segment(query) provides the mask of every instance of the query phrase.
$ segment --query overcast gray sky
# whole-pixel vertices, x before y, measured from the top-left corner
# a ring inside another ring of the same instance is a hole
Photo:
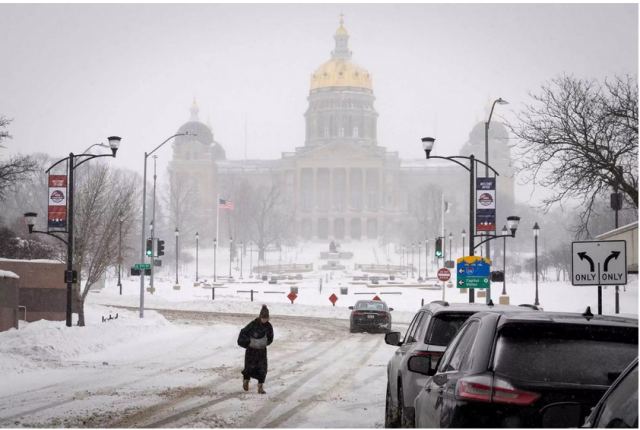
[[[616,74],[638,74],[638,6],[634,4],[601,5],[597,4],[486,4],[444,5],[439,4],[225,5],[112,4],[22,5],[0,4],[0,28],[3,34],[0,61],[0,114],[14,119],[9,131],[15,137],[6,143],[12,152],[45,152],[61,156],[105,140],[106,135],[121,135],[124,141],[114,164],[141,171],[143,155],[177,130],[187,120],[193,96],[198,100],[201,121],[211,123],[215,138],[223,144],[230,159],[244,158],[244,116],[248,117],[248,158],[276,158],[304,143],[304,115],[312,71],[329,58],[340,13],[344,13],[354,61],[372,74],[379,120],[379,143],[406,158],[422,158],[420,136],[433,135],[439,140],[436,152],[447,155],[459,151],[475,122],[485,119],[485,108],[491,99],[502,97],[511,102],[493,115],[510,116],[542,83],[565,72],[583,78],[601,79]],[[172,153],[169,146],[159,152],[159,166],[163,169]]]

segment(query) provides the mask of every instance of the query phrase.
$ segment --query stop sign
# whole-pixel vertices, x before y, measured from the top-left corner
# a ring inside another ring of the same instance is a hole
[[[440,281],[447,281],[450,279],[451,275],[450,271],[446,268],[440,268],[438,271],[437,276]]]

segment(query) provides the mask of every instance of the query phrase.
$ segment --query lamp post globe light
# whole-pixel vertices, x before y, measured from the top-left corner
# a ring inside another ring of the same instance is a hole
[[[179,240],[179,230],[177,226],[174,233],[175,235],[175,256],[176,254],[175,263],[175,282],[174,289],[180,289],[178,278],[178,274],[179,246],[178,242]]]
[[[111,150],[111,154],[92,154],[86,151],[80,154],[69,153],[69,156],[57,161],[46,170],[48,174],[54,167],[63,162],[68,161],[66,170],[68,183],[67,190],[67,220],[66,231],[59,231],[67,234],[66,240],[48,231],[42,231],[34,230],[35,219],[38,215],[34,212],[28,212],[24,214],[29,229],[29,233],[35,233],[46,234],[54,237],[66,244],[67,248],[67,266],[65,272],[65,283],[67,284],[66,305],[66,326],[71,328],[72,322],[72,295],[73,283],[77,276],[73,268],[74,222],[74,170],[82,164],[95,158],[106,157],[111,157],[115,158],[121,142],[121,137],[117,136],[108,136],[108,146]],[[103,143],[98,146],[106,146]],[[88,149],[96,145],[91,145]]]
[[[198,271],[199,267],[198,268],[199,260],[199,233],[197,232],[195,233],[196,245],[196,277],[195,279],[196,283],[197,283],[199,279],[199,275]]]
[[[539,301],[538,290],[538,239],[540,228],[537,222],[536,222],[533,227],[534,242],[535,264],[535,298],[534,305],[538,306],[540,305]]]

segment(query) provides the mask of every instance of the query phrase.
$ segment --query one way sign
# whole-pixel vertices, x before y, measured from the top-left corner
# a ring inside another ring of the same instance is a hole
[[[616,241],[584,241],[572,243],[572,284],[578,286],[615,285],[623,285],[627,284],[626,241],[622,240]]]

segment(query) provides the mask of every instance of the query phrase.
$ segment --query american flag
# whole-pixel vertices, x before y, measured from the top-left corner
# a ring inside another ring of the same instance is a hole
[[[223,199],[219,199],[219,208],[222,209],[228,209],[232,210],[234,209],[234,205],[232,201]]]

